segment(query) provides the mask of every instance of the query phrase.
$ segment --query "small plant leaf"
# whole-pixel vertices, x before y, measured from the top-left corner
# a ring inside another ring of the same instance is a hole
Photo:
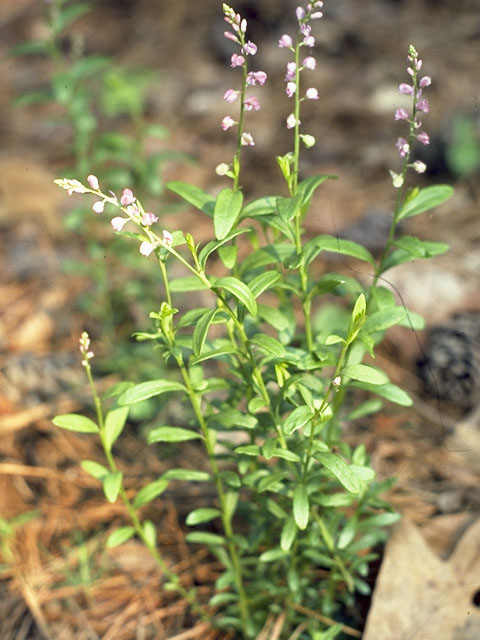
[[[403,406],[413,406],[413,401],[410,397],[404,390],[390,382],[380,385],[369,384],[365,382],[352,382],[351,386],[367,390],[372,392],[390,401]]]
[[[126,526],[117,529],[110,534],[107,539],[106,544],[106,548],[109,549],[113,548],[122,544],[134,536],[135,532],[134,527],[130,526]]]
[[[143,524],[143,531],[147,545],[151,548],[156,547],[157,535],[156,529],[154,524],[150,520],[146,520]]]
[[[166,184],[167,188],[178,195],[190,204],[212,217],[215,205],[215,199],[203,190],[191,184],[179,181],[171,181]]]
[[[196,439],[201,439],[202,436],[198,433],[184,428],[169,426],[162,426],[151,429],[147,436],[147,443],[150,444],[158,442],[183,442]]]
[[[256,298],[260,295],[265,291],[271,288],[274,284],[280,280],[281,274],[277,271],[271,270],[262,273],[255,277],[250,281],[249,281],[248,285],[254,296]]]
[[[354,364],[343,367],[342,374],[356,380],[375,385],[382,385],[388,382],[386,374],[379,370],[369,366],[361,364]]]
[[[187,526],[194,526],[201,523],[208,522],[215,519],[221,515],[221,513],[218,509],[214,508],[197,508],[188,514],[186,521]]]
[[[260,562],[266,562],[264,563],[272,562],[288,557],[288,552],[280,548],[274,548],[266,551],[261,554],[259,558]]]
[[[431,209],[443,203],[452,197],[454,193],[454,189],[449,185],[433,185],[419,190],[413,198],[406,200],[399,213],[397,220],[400,221],[409,217],[415,216]]]
[[[128,406],[126,407],[120,407],[109,411],[106,416],[104,432],[105,438],[105,446],[110,451],[113,445],[124,429],[129,410]]]
[[[177,480],[197,482],[201,482],[208,481],[210,477],[209,473],[195,470],[178,468],[179,469],[171,469],[165,472],[162,476],[163,479],[168,480]]]
[[[185,537],[188,542],[193,543],[209,545],[224,545],[226,542],[222,536],[208,532],[195,531],[195,532],[188,533]]]
[[[193,352],[195,356],[200,356],[204,347],[210,325],[211,325],[219,309],[215,308],[209,310],[198,319],[193,333],[192,342]]]
[[[170,288],[171,292],[184,292],[199,291],[204,290],[210,288],[196,276],[187,276],[174,279],[170,282]]]
[[[150,502],[164,492],[168,486],[168,481],[163,478],[160,478],[156,480],[151,482],[141,489],[140,489],[135,497],[133,502],[133,506],[137,509],[146,504]]]
[[[316,189],[325,181],[328,179],[337,179],[337,176],[330,174],[317,174],[309,177],[301,181],[298,185],[298,192],[302,195],[302,199],[303,203],[307,203],[311,198]]]
[[[98,433],[99,429],[96,423],[88,417],[78,414],[63,414],[55,417],[52,421],[54,425],[64,429],[82,433]]]
[[[216,288],[221,288],[226,290],[236,297],[247,309],[252,316],[257,315],[257,306],[254,295],[247,285],[237,278],[230,276],[217,279],[214,286]]]
[[[289,198],[279,197],[276,202],[278,213],[283,220],[287,222],[293,219],[297,214],[301,206],[302,202],[302,196],[299,192],[296,196]]]
[[[243,204],[243,193],[240,191],[235,191],[230,188],[224,188],[219,193],[216,199],[213,216],[215,236],[219,241],[226,237],[231,230],[238,218]]]
[[[315,452],[314,457],[330,471],[350,493],[359,493],[361,489],[360,484],[355,474],[343,460],[342,458],[330,452]]]
[[[107,499],[110,503],[114,503],[116,501],[119,492],[122,485],[123,475],[119,470],[115,472],[111,472],[103,478],[103,487],[104,493]]]
[[[289,414],[284,423],[283,427],[283,431],[286,435],[290,435],[299,429],[303,427],[309,423],[313,416],[312,412],[308,406],[301,406],[296,408]]]
[[[255,200],[247,204],[243,209],[241,213],[241,220],[248,217],[252,218],[263,217],[261,216],[272,214],[276,212],[276,196],[266,196]]]
[[[239,228],[241,229],[236,229],[228,234],[221,240],[213,240],[207,243],[202,249],[199,253],[198,257],[202,268],[205,268],[206,262],[209,256],[215,251],[219,249],[228,242],[234,238],[249,231],[249,228]]]
[[[118,403],[123,406],[137,403],[164,393],[175,391],[182,391],[187,392],[186,387],[178,382],[162,379],[158,379],[138,384],[126,390],[118,399]]]
[[[300,530],[305,530],[308,524],[309,518],[309,501],[306,486],[302,483],[298,483],[295,488],[293,499],[293,515],[296,524]]]
[[[398,247],[409,253],[416,258],[428,258],[440,255],[448,251],[449,245],[445,243],[428,241],[423,241],[416,237],[405,235],[396,240],[394,244]]]
[[[84,460],[79,464],[87,473],[96,479],[102,479],[109,474],[109,470],[103,465],[97,462],[89,460]]]
[[[272,337],[264,334],[256,334],[251,338],[250,342],[258,347],[261,351],[267,355],[271,355],[275,357],[282,357],[285,353],[285,348],[279,341]]]
[[[368,263],[375,267],[375,260],[371,253],[363,246],[354,242],[333,236],[329,235],[319,235],[306,243],[304,247],[304,260],[306,265],[310,264],[321,251],[327,251],[350,256]]]
[[[284,551],[289,551],[295,539],[297,531],[297,526],[294,518],[290,515],[285,522],[282,528],[280,540],[280,548]]]

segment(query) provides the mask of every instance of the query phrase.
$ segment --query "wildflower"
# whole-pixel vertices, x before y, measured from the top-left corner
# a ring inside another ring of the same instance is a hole
[[[227,174],[227,173],[230,169],[229,165],[225,163],[220,163],[215,169],[215,173],[220,176],[223,176]]]
[[[228,103],[233,103],[237,98],[240,92],[232,89],[228,89],[225,93],[223,97],[224,100]]]
[[[417,160],[411,165],[416,172],[419,173],[423,173],[426,171],[427,167],[427,165],[421,161]]]
[[[122,230],[124,225],[129,221],[129,218],[125,218],[120,216],[117,216],[113,218],[112,217],[111,224],[114,230],[119,232]]]
[[[88,333],[83,331],[79,340],[80,346],[79,348],[82,355],[83,355],[83,359],[81,364],[85,367],[88,366],[88,361],[94,357],[94,352],[90,350],[90,339]]]
[[[310,36],[311,32],[311,25],[305,23],[300,26],[300,32],[305,36]]]
[[[295,82],[291,81],[287,83],[286,88],[286,93],[288,97],[292,97],[295,93],[297,89],[297,86]]]
[[[303,61],[302,66],[307,69],[314,70],[316,67],[316,60],[315,58],[311,56],[307,56]]]
[[[300,137],[302,140],[306,148],[310,148],[314,146],[316,141],[314,136],[313,136],[309,134],[301,134]]]
[[[290,81],[294,79],[296,75],[296,63],[294,62],[291,62],[287,63],[287,72],[285,77],[285,81]]]
[[[254,110],[256,111],[260,109],[260,104],[256,96],[251,96],[244,101],[244,107],[246,111],[250,111]]]
[[[424,99],[423,99],[418,102],[417,102],[416,106],[417,110],[427,113],[429,112],[429,105],[428,100]]]
[[[287,34],[283,34],[279,41],[279,47],[282,48],[290,48],[290,50],[293,46],[293,42],[291,37]]]
[[[173,237],[172,236],[168,231],[164,230],[163,230],[162,234],[164,243],[168,246],[171,246],[173,241]]]
[[[96,213],[101,214],[99,213],[103,213],[105,204],[105,201],[96,201],[92,206],[92,210]]]
[[[300,6],[296,8],[296,16],[298,21],[300,22],[305,16],[305,9],[302,7]]]
[[[426,132],[422,132],[416,136],[418,141],[425,145],[428,145],[430,142],[429,136]]]
[[[225,131],[232,127],[237,122],[230,116],[225,116],[222,121],[221,124],[221,128]]]
[[[315,88],[308,88],[306,92],[306,98],[311,100],[315,100],[319,99],[318,90]]]
[[[314,47],[315,45],[315,39],[313,36],[309,35],[309,36],[304,37],[303,42],[304,45],[310,48]]]
[[[401,83],[399,86],[399,90],[401,94],[408,95],[413,95],[414,93],[414,88],[413,86],[406,83]]]
[[[404,108],[400,108],[395,111],[395,120],[408,120],[409,116],[408,111]]]
[[[264,85],[267,79],[267,74],[263,71],[258,71],[256,72],[249,72],[247,75],[247,80],[246,80],[248,85],[256,85],[257,83],[262,86]]]
[[[153,223],[158,221],[158,216],[151,212],[145,212],[142,216],[142,224],[146,226],[151,226]]]
[[[237,43],[239,43],[238,37],[233,33],[228,31],[225,31],[224,33],[224,37],[233,41]]]
[[[290,129],[295,127],[297,125],[295,124],[300,124],[300,121],[296,119],[294,114],[292,113],[287,117],[286,124],[287,128]]]
[[[253,138],[251,134],[246,132],[243,132],[241,138],[241,145],[244,146],[255,146],[255,143]]]
[[[410,148],[409,145],[405,139],[401,137],[399,137],[395,145],[399,151],[401,157],[405,157],[409,151]]]
[[[94,174],[93,176],[92,174],[87,177],[87,181],[92,189],[97,190],[99,190],[99,183],[98,179]]]
[[[135,201],[135,197],[131,189],[127,188],[125,188],[122,193],[120,200],[121,205],[126,206],[134,203]]]
[[[242,51],[247,55],[255,55],[257,51],[257,45],[251,41],[247,41],[243,47]]]
[[[431,84],[431,77],[429,76],[425,76],[421,78],[419,82],[419,86],[420,88],[424,88],[430,86]]]
[[[151,254],[154,249],[154,245],[152,243],[145,241],[144,241],[140,244],[139,251],[143,256],[147,257]]]
[[[234,67],[242,66],[245,62],[245,58],[241,55],[235,54],[234,52],[231,57],[231,67],[236,68]]]
[[[392,179],[392,183],[394,187],[395,188],[399,188],[403,185],[404,181],[404,177],[402,174],[398,174],[390,170],[390,174]]]
[[[323,17],[323,12],[318,11],[320,12],[315,12],[310,15],[310,18],[313,19],[319,19]]]
[[[88,189],[81,183],[75,179],[68,179],[62,178],[60,179],[55,179],[54,182],[56,184],[67,191],[69,196],[73,193],[87,193]]]
[[[245,33],[247,29],[247,23],[246,19],[243,19],[241,22],[240,27],[240,31],[241,29],[242,33]]]

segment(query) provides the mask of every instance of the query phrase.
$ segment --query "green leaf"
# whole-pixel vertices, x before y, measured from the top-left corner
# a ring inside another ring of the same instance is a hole
[[[220,516],[221,516],[221,512],[215,508],[197,508],[188,514],[186,521],[187,526],[194,526],[201,523],[208,522]]]
[[[273,327],[279,332],[283,331],[287,331],[291,326],[291,322],[283,312],[276,308],[270,307],[262,304],[258,304],[258,314],[260,318],[269,324]]]
[[[219,425],[223,428],[252,429],[256,427],[259,421],[254,416],[247,414],[235,409],[226,409],[208,417],[209,425]]]
[[[369,366],[361,364],[352,364],[344,367],[341,374],[357,380],[375,385],[382,385],[388,382],[386,374],[379,370]]]
[[[138,384],[128,389],[119,396],[118,403],[121,405],[128,405],[137,403],[147,399],[164,393],[176,391],[181,391],[188,392],[185,386],[177,382],[160,379]]]
[[[406,318],[407,313],[404,307],[400,307],[388,307],[375,312],[368,317],[363,327],[363,330],[368,333],[372,333],[386,330],[387,329],[398,324]]]
[[[302,199],[303,203],[307,203],[311,198],[316,189],[327,179],[337,179],[337,176],[330,174],[320,174],[318,175],[311,176],[301,181],[298,185],[298,192],[302,195]]]
[[[111,472],[102,479],[103,483],[103,487],[104,493],[107,499],[110,503],[114,503],[116,500],[122,484],[123,474],[119,471]]]
[[[205,352],[201,355],[197,357],[192,357],[189,363],[193,365],[213,358],[218,359],[222,356],[227,355],[238,354],[239,352],[230,344],[226,344],[216,349]]]
[[[247,204],[243,209],[241,213],[241,220],[248,217],[255,218],[271,214],[276,212],[276,196],[266,196],[255,200]]]
[[[261,554],[258,558],[260,562],[266,562],[264,563],[273,562],[288,557],[288,553],[282,549],[278,548],[274,548],[266,551]]]
[[[105,438],[105,446],[109,452],[121,433],[125,425],[129,410],[129,407],[121,407],[110,410],[106,415],[104,432]]]
[[[225,538],[219,535],[208,532],[202,532],[198,531],[189,533],[185,536],[186,540],[191,543],[203,544],[216,546],[217,545],[223,545],[226,543]]]
[[[385,384],[379,385],[369,384],[365,382],[353,382],[350,386],[367,390],[381,396],[390,401],[403,406],[412,406],[413,402],[409,395],[401,388],[389,382]]]
[[[105,398],[112,398],[119,395],[129,388],[135,385],[133,382],[119,382],[111,387],[103,394]]]
[[[397,220],[398,221],[414,216],[429,210],[443,203],[452,197],[454,193],[454,189],[449,185],[433,185],[419,190],[415,197],[406,200],[399,213]]]
[[[238,279],[232,276],[226,276],[228,277],[219,278],[214,285],[215,288],[221,288],[226,290],[236,297],[247,309],[252,316],[257,315],[257,305],[253,294],[247,285]]]
[[[199,291],[208,289],[209,287],[196,276],[187,276],[183,277],[177,278],[170,281],[170,292],[184,292]]]
[[[282,528],[280,539],[280,548],[287,553],[290,549],[295,539],[297,531],[297,526],[294,518],[290,515],[285,522]]]
[[[162,476],[163,479],[168,480],[176,480],[196,482],[202,482],[210,480],[210,476],[207,472],[188,469],[176,468],[178,469],[171,469],[165,472]]]
[[[308,524],[309,518],[309,501],[306,486],[302,483],[298,483],[295,488],[293,499],[293,514],[296,524],[300,530],[305,530]]]
[[[309,301],[313,299],[314,297],[328,293],[336,288],[345,282],[346,280],[328,275],[320,278],[320,279],[310,290],[306,298]]]
[[[96,423],[89,418],[78,414],[63,414],[55,417],[52,421],[55,426],[72,431],[84,433],[98,433],[99,429]]]
[[[219,240],[224,239],[231,230],[238,218],[243,204],[243,193],[240,191],[235,191],[230,188],[224,188],[219,193],[216,198],[213,216],[215,236]]]
[[[295,462],[299,462],[300,458],[297,454],[292,451],[285,449],[280,448],[276,448],[272,453],[272,457],[276,457],[287,460],[288,461]]]
[[[273,270],[269,270],[258,275],[248,282],[248,285],[254,296],[256,298],[271,287],[280,280],[281,274],[277,271]]]
[[[46,90],[31,90],[33,91],[28,91],[14,98],[13,103],[13,107],[24,107],[29,106],[35,104],[39,104],[50,101],[53,97],[50,91]]]
[[[11,48],[6,52],[8,56],[35,55],[43,55],[47,53],[47,41],[30,41],[28,42],[23,42]]]
[[[315,452],[314,457],[332,473],[337,478],[347,491],[357,494],[361,491],[361,486],[355,474],[343,460],[343,459],[335,454],[328,452]]]
[[[172,191],[181,197],[190,204],[212,217],[215,205],[215,199],[201,189],[191,184],[179,181],[171,181],[166,184],[166,188]]]
[[[146,520],[143,524],[143,530],[146,542],[148,547],[152,548],[156,547],[157,538],[157,534],[155,526],[150,520]]]
[[[283,431],[286,435],[290,435],[299,429],[303,427],[309,423],[313,416],[311,410],[306,406],[301,406],[296,408],[289,414],[284,423],[283,427]]]
[[[394,241],[394,245],[402,249],[416,258],[429,258],[441,255],[449,250],[449,245],[445,243],[429,241],[423,241],[414,236],[405,235]]]
[[[259,456],[260,454],[260,447],[257,445],[243,445],[236,448],[235,451],[236,454],[241,454],[251,456]]]
[[[381,400],[377,398],[373,398],[366,401],[356,408],[350,412],[348,414],[345,419],[349,421],[358,419],[377,412],[384,406]]]
[[[89,460],[84,460],[79,464],[87,473],[96,479],[101,479],[107,475],[108,475],[109,471],[105,466],[97,462]]]
[[[161,426],[153,429],[147,434],[147,443],[150,444],[157,442],[182,442],[201,438],[202,436],[198,433],[184,428],[168,426]]]
[[[301,206],[302,202],[302,196],[299,192],[296,196],[289,198],[282,197],[278,198],[276,202],[277,206],[278,213],[283,220],[287,222],[293,219],[297,214]]]
[[[106,544],[106,548],[109,549],[113,548],[122,544],[134,536],[135,532],[134,527],[130,526],[126,526],[117,529],[110,534],[107,539]]]
[[[168,485],[168,481],[163,478],[160,478],[156,480],[151,482],[137,492],[133,502],[133,506],[137,509],[146,504],[150,502],[160,495],[167,489]]]
[[[238,254],[238,246],[232,246],[228,245],[219,247],[218,252],[219,257],[223,264],[228,270],[233,269],[236,263]]]
[[[327,251],[350,256],[368,263],[375,267],[375,259],[369,251],[361,245],[351,241],[329,235],[319,235],[306,243],[303,250],[305,265],[309,265],[321,251]]]
[[[198,319],[193,333],[192,342],[193,352],[195,356],[201,355],[207,336],[209,328],[219,310],[218,308],[213,308],[215,309],[208,310],[202,317]]]
[[[258,334],[254,335],[250,340],[250,342],[258,347],[261,351],[267,355],[271,355],[275,357],[282,357],[285,353],[285,348],[279,341],[272,337],[264,334]]]

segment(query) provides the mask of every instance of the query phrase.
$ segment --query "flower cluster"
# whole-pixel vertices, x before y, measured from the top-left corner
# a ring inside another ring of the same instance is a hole
[[[239,45],[240,49],[240,53],[233,53],[230,61],[231,67],[242,67],[244,74],[241,90],[228,89],[222,98],[229,104],[235,102],[240,95],[242,102],[241,111],[258,111],[260,107],[259,99],[255,96],[245,97],[245,90],[247,86],[264,85],[267,79],[267,74],[263,71],[248,71],[247,56],[256,54],[257,50],[257,45],[251,41],[246,39],[247,21],[241,18],[240,14],[236,13],[230,6],[224,3],[223,5],[224,19],[230,26],[232,30],[223,32],[225,37]],[[221,120],[221,128],[225,131],[240,123],[228,115]],[[254,146],[254,140],[251,134],[246,132],[241,132],[240,137],[240,144],[244,146]]]
[[[94,353],[90,349],[90,339],[88,333],[84,331],[81,335],[79,341],[80,345],[79,349],[83,357],[82,366],[86,367],[90,365],[88,365],[88,361],[94,357]]]
[[[116,216],[111,219],[111,224],[114,230],[120,233],[127,222],[131,221],[146,231],[158,220],[158,216],[151,212],[146,212],[130,188],[123,188],[121,197],[118,199],[114,192],[109,191],[109,196],[100,190],[98,178],[92,174],[87,177],[88,187],[84,185],[79,181],[75,179],[59,179],[53,180],[56,184],[67,191],[70,196],[73,193],[92,193],[101,199],[94,202],[91,209],[96,213],[100,214],[104,212],[105,204],[108,203],[113,205],[120,209],[125,215],[123,216]],[[168,231],[163,230],[161,243],[153,241],[142,241],[140,245],[139,250],[142,255],[147,256],[158,246],[171,247],[173,240],[172,236]]]
[[[400,108],[395,111],[395,120],[403,120],[409,123],[410,128],[408,140],[402,137],[398,138],[395,144],[402,158],[408,158],[411,149],[411,145],[414,139],[418,140],[421,144],[428,145],[430,141],[428,133],[421,131],[422,123],[419,118],[419,114],[429,112],[429,105],[428,100],[422,97],[423,89],[431,85],[431,76],[424,76],[419,79],[419,73],[422,67],[422,60],[418,58],[418,53],[413,45],[410,44],[407,57],[408,63],[407,72],[411,78],[411,84],[402,82],[399,86],[400,93],[412,97],[412,108],[411,113],[405,108]],[[412,167],[419,173],[423,173],[427,167],[423,162],[417,161],[408,166]]]
[[[309,4],[305,7],[298,6],[296,10],[296,15],[299,27],[298,37],[295,45],[292,37],[288,34],[283,34],[278,43],[279,47],[288,49],[295,53],[295,57],[296,61],[291,61],[287,63],[285,79],[286,85],[286,93],[289,98],[296,96],[299,90],[300,74],[304,69],[313,70],[316,68],[316,60],[312,55],[307,55],[299,66],[299,59],[297,47],[305,47],[312,48],[315,44],[315,38],[312,34],[311,20],[322,18],[323,14],[320,10],[323,6],[322,0],[317,0]],[[306,90],[305,95],[299,100],[319,100],[319,95],[316,88],[311,87]],[[291,112],[286,121],[287,128],[292,129],[301,123],[297,114]],[[304,142],[307,146],[311,146],[304,138]],[[309,142],[311,143],[311,136],[309,136]]]

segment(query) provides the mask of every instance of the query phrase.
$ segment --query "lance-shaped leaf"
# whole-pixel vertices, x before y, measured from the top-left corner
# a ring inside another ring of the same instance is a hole
[[[133,500],[133,505],[136,509],[150,502],[163,493],[167,489],[168,485],[168,481],[163,478],[160,478],[156,480],[151,482],[145,486],[141,488]]]
[[[303,253],[304,259],[306,265],[310,264],[321,251],[327,251],[350,256],[368,263],[375,267],[375,260],[371,253],[363,246],[354,242],[333,236],[324,234],[317,236],[305,244]]]
[[[96,423],[89,418],[79,414],[63,414],[55,417],[52,421],[54,425],[72,431],[84,433],[97,433],[99,429]]]
[[[128,407],[122,407],[124,406],[110,410],[107,414],[105,421],[105,427],[104,431],[105,437],[105,446],[110,451],[112,447],[121,433],[125,425],[129,410]]]
[[[313,415],[312,411],[306,406],[301,406],[294,409],[289,415],[286,419],[283,426],[283,432],[287,435],[291,435],[295,431],[303,427],[312,419]]]
[[[147,443],[150,444],[157,442],[182,442],[201,438],[202,436],[198,433],[184,428],[168,426],[161,426],[153,429],[147,434]]]
[[[409,217],[415,216],[431,209],[443,203],[454,195],[454,189],[449,185],[433,185],[419,190],[414,197],[406,200],[399,213],[397,220],[399,221]]]
[[[181,197],[190,204],[212,217],[215,205],[215,199],[201,189],[191,184],[179,181],[172,181],[166,184],[166,187]]]
[[[245,306],[252,316],[257,315],[257,306],[255,298],[252,292],[247,285],[238,279],[232,276],[226,276],[228,277],[219,278],[214,285],[215,288],[221,288],[226,290],[236,297]]]
[[[315,452],[314,457],[332,473],[348,491],[355,494],[360,492],[361,488],[360,482],[355,474],[343,460],[343,459],[335,454],[328,452]]]
[[[309,502],[307,490],[305,484],[300,483],[295,486],[293,501],[293,513],[296,524],[300,530],[304,530],[307,526],[309,519]]]
[[[388,378],[385,373],[375,368],[361,364],[354,364],[343,367],[342,374],[351,378],[357,380],[375,385],[382,385],[388,382]]]
[[[203,247],[198,256],[200,264],[204,269],[208,257],[215,251],[222,247],[225,243],[239,235],[243,234],[251,230],[248,228],[241,228],[233,231],[220,240],[213,241],[213,240],[209,242]]]
[[[255,297],[256,298],[271,287],[280,280],[281,274],[277,271],[273,270],[269,270],[260,274],[252,279],[248,284],[249,287]]]
[[[116,500],[122,484],[123,475],[121,471],[111,472],[102,478],[103,484],[104,493],[107,499],[110,503],[114,503]]]
[[[302,200],[305,204],[312,196],[315,191],[325,180],[330,179],[337,179],[337,176],[329,174],[321,174],[317,175],[311,176],[300,182],[298,186],[298,193],[302,194]]]
[[[200,356],[204,347],[208,332],[208,330],[216,315],[219,310],[217,307],[213,309],[209,310],[198,320],[193,333],[192,342],[193,352],[195,356]]]
[[[216,199],[213,215],[215,236],[219,240],[224,239],[231,230],[238,218],[243,204],[243,195],[241,191],[235,191],[230,188],[225,188],[221,190]]]
[[[154,380],[138,384],[128,389],[119,396],[118,403],[123,406],[137,403],[155,396],[165,393],[175,391],[187,391],[185,386],[177,382],[162,379],[158,380]]]
[[[280,216],[284,221],[289,221],[293,219],[297,214],[301,206],[302,202],[302,196],[300,193],[293,197],[289,198],[281,197],[277,199],[277,209]]]

